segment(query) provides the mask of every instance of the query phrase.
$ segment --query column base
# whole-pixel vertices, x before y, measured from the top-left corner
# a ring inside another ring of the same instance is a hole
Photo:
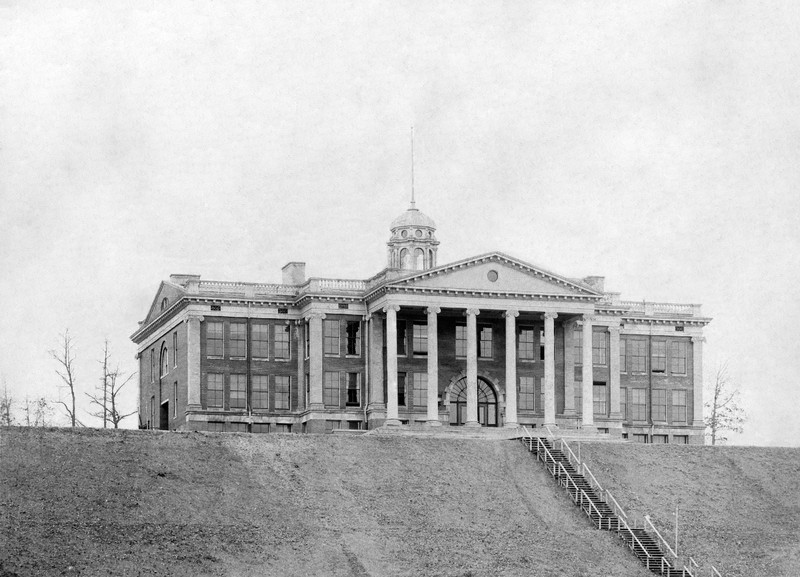
[[[442,426],[442,422],[437,419],[438,420],[429,420],[425,423],[429,426],[432,427],[438,427]]]
[[[613,420],[621,420],[622,418],[621,412],[611,412],[609,416],[610,419]]]
[[[469,421],[464,424],[464,427],[473,428],[480,428],[481,424],[477,421]]]
[[[201,411],[203,407],[199,404],[188,404],[186,408],[186,412],[189,413],[187,412]]]
[[[324,410],[325,407],[323,403],[309,403],[308,407],[308,411],[320,411]]]
[[[401,426],[401,421],[398,419],[386,419],[383,424],[386,426],[393,427],[397,427]]]
[[[573,417],[577,416],[576,410],[572,409],[565,409],[561,415],[564,417]]]

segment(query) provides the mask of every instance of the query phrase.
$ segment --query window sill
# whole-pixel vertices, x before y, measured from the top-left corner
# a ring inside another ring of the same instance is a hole
[[[361,355],[357,354],[348,354],[344,356],[346,357],[345,358],[355,359],[353,358],[361,358]]]
[[[208,355],[207,355],[206,359],[223,360],[224,360],[224,356]]]

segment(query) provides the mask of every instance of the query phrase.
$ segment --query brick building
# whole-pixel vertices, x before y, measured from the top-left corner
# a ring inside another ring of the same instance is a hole
[[[702,443],[702,330],[711,319],[702,316],[699,305],[622,301],[617,293],[605,292],[603,276],[570,279],[496,251],[445,265],[438,265],[435,223],[413,206],[391,223],[386,268],[367,280],[306,278],[304,263],[291,262],[284,267],[282,284],[207,281],[196,275],[174,275],[162,282],[145,320],[131,337],[138,346],[140,385],[140,428],[266,432],[322,432],[340,428],[363,429],[392,423],[419,426],[550,426],[592,428],[644,442]]]

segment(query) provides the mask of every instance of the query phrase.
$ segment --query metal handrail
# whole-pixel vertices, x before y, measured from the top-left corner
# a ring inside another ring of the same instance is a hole
[[[649,559],[651,556],[650,554],[638,538],[633,532],[628,523],[623,519],[619,519],[620,521],[631,536],[633,540],[631,541],[631,549],[634,549],[633,545],[633,541],[634,541],[639,545],[641,549]]]
[[[711,564],[711,568],[713,572],[716,576],[717,577],[722,577],[721,575],[716,568],[712,565]]]
[[[602,486],[599,483],[585,462],[582,465],[585,477],[587,472],[593,482],[592,487],[595,488],[602,494],[603,490]]]
[[[614,506],[614,512],[619,516],[623,517],[627,519],[627,515],[623,509],[618,503],[614,497],[608,489],[605,492],[606,497],[612,501]]]
[[[649,525],[656,534],[661,541],[666,547],[669,552],[677,559],[678,557],[677,553],[676,553],[661,535],[659,531],[655,527],[650,519],[649,515],[645,515],[644,518]]]

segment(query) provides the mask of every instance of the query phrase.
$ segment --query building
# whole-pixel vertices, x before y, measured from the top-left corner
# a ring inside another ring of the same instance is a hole
[[[306,278],[304,262],[291,262],[284,267],[282,284],[207,281],[196,275],[173,275],[161,284],[145,320],[131,337],[138,346],[140,385],[140,427],[181,430],[272,432],[322,432],[338,429],[370,429],[382,425],[494,427],[548,426],[589,428],[643,442],[703,443],[702,402],[702,328],[711,320],[703,316],[699,305],[622,301],[619,294],[605,291],[603,277],[567,278],[497,251],[438,266],[435,221],[411,207],[391,223],[386,268],[368,280]]]

